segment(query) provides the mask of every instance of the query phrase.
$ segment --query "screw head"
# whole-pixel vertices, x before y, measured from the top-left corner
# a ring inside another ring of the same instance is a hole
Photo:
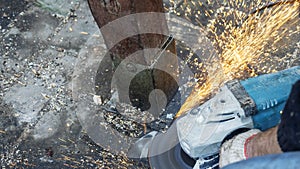
[[[190,112],[190,114],[195,115],[196,115],[200,112],[199,111],[198,109],[192,109]]]

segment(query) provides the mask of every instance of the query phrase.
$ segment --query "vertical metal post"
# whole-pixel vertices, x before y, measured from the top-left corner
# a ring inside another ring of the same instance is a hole
[[[164,13],[163,0],[88,0],[89,5],[93,15],[100,29],[107,24],[119,18],[132,14],[147,12],[155,12]],[[116,30],[100,30],[103,36],[107,47],[111,49],[109,53],[115,67],[124,59],[135,52],[150,48],[159,48],[166,39],[166,35],[156,34],[140,34],[124,39],[117,44],[112,44],[115,46],[110,46],[112,42],[110,42],[110,35],[117,34]],[[129,93],[132,98],[137,98],[138,102],[134,105],[144,110],[150,107],[148,100],[149,96],[145,95],[154,89],[161,89],[166,94],[169,102],[177,90],[177,86],[176,81],[172,80],[165,72],[155,70],[148,73],[144,73],[138,82],[134,82],[132,88],[136,91],[133,93]],[[165,19],[160,19],[159,24],[154,25],[164,32],[168,32],[167,23]],[[138,58],[138,63],[147,64],[149,58],[144,55]],[[140,23],[136,22],[129,23],[131,27],[139,32]],[[176,54],[175,42],[172,42],[168,49],[174,54]],[[169,62],[177,68],[178,64],[176,59]],[[122,103],[122,95],[119,94],[120,100]],[[117,90],[121,90],[117,85]],[[156,23],[147,23],[151,25]],[[174,71],[174,75],[178,72]]]

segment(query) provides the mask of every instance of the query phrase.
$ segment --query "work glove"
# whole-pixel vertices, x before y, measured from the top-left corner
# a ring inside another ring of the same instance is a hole
[[[239,161],[244,160],[247,158],[246,155],[246,146],[249,141],[258,133],[262,131],[259,130],[257,129],[253,129],[246,132],[239,134],[228,140],[223,143],[221,147],[220,152],[219,167],[221,168],[232,163],[238,162]]]

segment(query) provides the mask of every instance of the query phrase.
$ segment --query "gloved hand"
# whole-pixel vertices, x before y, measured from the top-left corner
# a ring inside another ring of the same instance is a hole
[[[246,153],[246,146],[249,141],[257,134],[262,131],[257,129],[253,129],[248,131],[237,135],[232,138],[233,139],[228,140],[222,144],[220,151],[219,167],[221,168],[232,163],[247,159]]]

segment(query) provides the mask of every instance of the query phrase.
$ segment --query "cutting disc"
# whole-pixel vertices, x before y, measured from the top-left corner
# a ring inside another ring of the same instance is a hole
[[[178,140],[176,126],[173,122],[173,125],[170,127],[166,133],[161,133],[156,136],[151,144],[149,148],[149,153],[148,155],[150,167],[152,169],[192,169],[195,164],[195,160],[189,157],[181,148]]]

